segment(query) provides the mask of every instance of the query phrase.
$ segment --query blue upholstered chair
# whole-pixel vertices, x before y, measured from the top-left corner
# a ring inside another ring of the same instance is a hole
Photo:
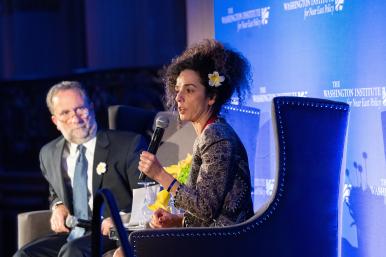
[[[272,113],[277,147],[277,171],[274,190],[270,199],[252,218],[245,222],[234,226],[217,228],[188,228],[158,229],[138,231],[131,233],[129,239],[135,256],[140,257],[204,256],[219,257],[232,256],[236,257],[255,256],[292,257],[296,256],[315,257],[335,257],[340,256],[341,203],[342,182],[343,183],[341,168],[343,163],[349,110],[348,104],[319,99],[290,97],[278,97],[273,100]]]

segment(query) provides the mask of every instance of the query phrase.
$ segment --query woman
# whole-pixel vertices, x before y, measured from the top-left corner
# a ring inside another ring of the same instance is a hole
[[[164,77],[167,91],[169,105],[178,111],[180,121],[191,121],[197,134],[193,149],[193,157],[190,175],[186,185],[181,184],[165,171],[153,154],[145,151],[140,155],[139,170],[158,182],[174,196],[174,205],[186,211],[183,215],[172,214],[162,209],[155,211],[150,225],[155,228],[189,226],[225,226],[234,224],[244,221],[253,215],[253,209],[251,195],[250,176],[246,151],[240,140],[234,131],[219,115],[222,105],[230,100],[235,91],[241,101],[249,89],[249,66],[246,60],[238,53],[223,46],[220,42],[213,40],[206,40],[186,50],[167,67]]]

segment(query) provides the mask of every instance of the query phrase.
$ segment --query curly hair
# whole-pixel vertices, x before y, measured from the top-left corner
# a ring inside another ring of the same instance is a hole
[[[216,100],[213,106],[213,114],[218,114],[222,106],[229,101],[235,92],[240,102],[243,102],[246,96],[250,91],[249,86],[251,79],[249,63],[242,54],[225,46],[221,43],[213,39],[207,39],[192,46],[186,50],[179,56],[173,59],[170,65],[165,68],[163,72],[163,80],[165,84],[167,105],[170,109],[175,110],[176,106],[175,96],[176,97],[175,87],[177,78],[181,72],[187,69],[195,71],[199,75],[201,82],[205,87],[207,96],[211,97],[216,96]],[[208,79],[208,74],[212,73],[216,70],[220,75],[226,77],[223,83],[218,87],[209,86]]]

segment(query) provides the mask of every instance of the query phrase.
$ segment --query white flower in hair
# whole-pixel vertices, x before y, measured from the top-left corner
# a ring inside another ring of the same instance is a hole
[[[106,166],[107,166],[105,162],[101,162],[97,165],[96,170],[97,174],[100,175],[104,174],[106,171]]]
[[[212,74],[208,74],[209,81],[209,85],[211,86],[218,87],[222,85],[221,83],[225,80],[225,77],[224,76],[220,76],[218,72],[216,71],[215,70]]]

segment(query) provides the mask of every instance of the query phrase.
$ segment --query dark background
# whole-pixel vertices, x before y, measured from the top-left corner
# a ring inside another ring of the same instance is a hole
[[[124,104],[152,110],[163,110],[163,86],[159,77],[159,70],[186,47],[186,1],[176,0],[151,1],[147,0],[116,0],[112,1],[94,0],[69,0],[65,1],[53,0],[0,0],[0,197],[0,256],[11,256],[16,250],[17,236],[16,215],[21,212],[48,208],[48,188],[39,170],[38,153],[42,146],[60,134],[51,122],[49,113],[45,105],[45,96],[50,86],[63,80],[78,80],[86,86],[95,105],[99,127],[107,129],[107,106],[115,104]]]

